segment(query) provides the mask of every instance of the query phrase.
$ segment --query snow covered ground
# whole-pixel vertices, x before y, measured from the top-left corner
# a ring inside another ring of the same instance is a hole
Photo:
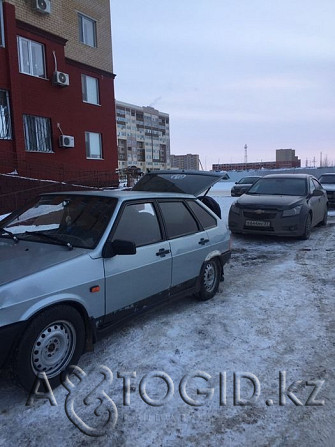
[[[335,437],[335,365],[334,346],[335,324],[335,210],[329,212],[328,226],[314,229],[308,242],[286,239],[234,236],[232,243],[233,255],[225,270],[225,280],[218,293],[211,301],[199,302],[194,297],[186,297],[149,312],[127,323],[96,344],[94,353],[85,353],[78,365],[88,376],[71,378],[72,385],[55,389],[53,405],[46,399],[31,399],[27,406],[28,394],[12,384],[7,370],[0,377],[0,445],[59,446],[85,445],[146,446],[333,446]],[[231,182],[220,182],[210,194],[220,202],[224,220],[234,199],[230,195]]]

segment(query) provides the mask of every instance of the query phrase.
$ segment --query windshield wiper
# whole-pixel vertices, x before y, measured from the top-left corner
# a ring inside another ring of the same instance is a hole
[[[16,242],[20,241],[19,240],[16,235],[9,231],[3,228],[0,228],[0,232],[4,233],[8,235]]]
[[[25,234],[37,236],[59,243],[64,246],[66,246],[70,249],[68,250],[72,250],[73,248],[72,244],[63,240],[58,238],[59,237],[49,235],[44,233],[40,231],[25,231]]]

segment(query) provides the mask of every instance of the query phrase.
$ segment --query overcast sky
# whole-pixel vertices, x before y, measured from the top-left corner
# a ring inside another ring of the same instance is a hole
[[[248,161],[275,161],[275,150],[279,148],[294,148],[304,167],[306,162],[319,164],[321,151],[323,160],[335,164],[335,0],[111,0],[113,55],[116,99],[141,106],[151,106],[170,115],[171,154],[199,153],[203,166],[210,170],[212,163],[244,162],[244,145],[248,144]]]

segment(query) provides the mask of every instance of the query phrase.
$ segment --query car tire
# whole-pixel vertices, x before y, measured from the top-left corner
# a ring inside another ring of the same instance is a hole
[[[39,314],[30,322],[22,336],[15,351],[13,358],[12,366],[14,377],[19,384],[23,386],[26,390],[31,391],[34,384],[39,374],[45,373],[51,387],[55,387],[60,384],[61,376],[68,368],[71,364],[76,364],[84,350],[85,336],[85,327],[84,322],[79,312],[71,306],[65,305],[60,305],[56,307],[49,308]]]
[[[328,215],[328,209],[326,209],[325,213],[323,218],[319,224],[321,226],[325,226],[327,225]]]
[[[308,240],[310,237],[312,229],[312,217],[310,213],[306,216],[304,227],[304,231],[301,237],[304,240]]]
[[[216,259],[212,259],[205,262],[202,267],[199,277],[199,285],[200,283],[199,291],[197,294],[197,296],[200,300],[205,301],[212,298],[216,294],[218,290],[220,281],[222,274],[222,269],[218,260]]]

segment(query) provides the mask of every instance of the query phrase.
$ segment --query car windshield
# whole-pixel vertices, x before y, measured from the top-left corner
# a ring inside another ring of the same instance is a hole
[[[248,191],[247,194],[277,195],[303,196],[307,194],[306,182],[306,178],[263,178],[258,180]]]
[[[255,183],[258,178],[252,177],[245,177],[238,181],[238,184],[251,184]]]
[[[60,194],[58,195],[48,195],[42,196],[34,203],[30,206],[20,211],[13,213],[1,222],[0,237],[16,237],[18,241],[23,239],[33,241],[62,245],[66,245],[69,247],[94,248],[97,244],[104,232],[118,201],[114,198],[103,197],[88,195]]]
[[[323,184],[335,184],[335,174],[333,175],[323,175],[319,178],[319,182]]]

